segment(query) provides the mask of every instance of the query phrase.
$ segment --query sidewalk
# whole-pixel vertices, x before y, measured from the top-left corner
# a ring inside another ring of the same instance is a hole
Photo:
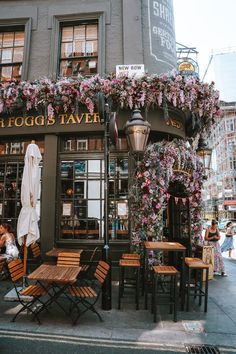
[[[178,322],[174,323],[166,308],[162,307],[159,316],[159,322],[153,324],[153,318],[149,310],[144,310],[143,297],[141,301],[140,311],[136,311],[134,301],[133,293],[128,294],[123,300],[121,310],[117,311],[117,296],[118,290],[117,283],[113,283],[113,309],[110,311],[100,311],[104,321],[101,323],[95,314],[87,313],[81,318],[76,326],[72,326],[69,318],[64,316],[63,311],[55,309],[49,314],[45,313],[41,314],[42,325],[30,321],[30,318],[26,314],[20,315],[15,323],[10,322],[11,318],[18,307],[17,303],[12,303],[3,301],[3,297],[12,287],[10,282],[6,281],[0,281],[0,335],[9,331],[23,332],[28,335],[35,334],[39,335],[43,334],[55,336],[62,338],[69,336],[78,339],[100,340],[101,341],[135,343],[138,345],[156,345],[160,347],[173,348],[173,353],[184,352],[184,344],[201,344],[218,346],[222,353],[236,353],[236,260],[232,259],[225,259],[226,270],[229,276],[225,277],[219,276],[209,282],[209,292],[208,313],[206,314],[196,305],[192,304],[190,312],[178,312]]]

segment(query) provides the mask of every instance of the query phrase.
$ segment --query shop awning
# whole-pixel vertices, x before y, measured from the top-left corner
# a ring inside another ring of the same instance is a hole
[[[224,203],[224,205],[236,205],[236,200],[225,200]]]

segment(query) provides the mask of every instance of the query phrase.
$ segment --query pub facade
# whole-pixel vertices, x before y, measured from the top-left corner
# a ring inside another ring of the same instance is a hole
[[[116,70],[116,65],[125,66],[143,64],[147,75],[155,74],[159,75],[170,71],[176,67],[175,40],[172,0],[114,0],[60,1],[26,0],[23,5],[14,1],[1,1],[0,22],[0,43],[1,47],[0,68],[1,83],[0,112],[0,217],[2,222],[10,222],[15,229],[21,206],[20,199],[20,188],[26,148],[33,139],[39,147],[43,158],[41,164],[41,192],[38,199],[37,210],[40,216],[40,237],[42,256],[53,246],[76,247],[92,249],[97,245],[103,246],[104,206],[104,129],[96,105],[91,110],[89,94],[85,100],[71,92],[64,95],[60,89],[65,84],[69,88],[69,80],[76,80],[82,77],[87,78],[80,84],[84,91],[89,90],[86,86],[95,85],[89,78],[106,75]],[[113,261],[117,260],[122,252],[130,248],[132,217],[130,212],[129,191],[133,176],[136,159],[129,150],[123,128],[135,108],[135,104],[125,105],[120,104],[110,108],[117,111],[117,120],[119,135],[116,146],[111,146],[109,166],[109,238]],[[193,124],[190,110],[184,112],[163,101],[158,106],[147,109],[140,103],[141,113],[151,123],[150,143],[154,143],[162,139],[185,138],[192,135],[198,126]],[[21,91],[17,89],[17,81],[37,82],[32,87],[21,85]],[[58,79],[61,84],[54,90],[52,86]],[[7,97],[4,92],[8,83]],[[168,118],[165,117],[168,105]]]

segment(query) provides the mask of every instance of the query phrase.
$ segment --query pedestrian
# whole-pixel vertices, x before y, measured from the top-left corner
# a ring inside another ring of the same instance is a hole
[[[0,227],[0,232],[1,236],[0,241],[0,246],[1,250],[3,248],[5,252],[5,253],[1,254],[6,257],[8,261],[19,257],[19,251],[16,245],[14,236],[13,231],[10,225],[8,224],[1,224]]]
[[[221,252],[225,252],[227,251],[229,252],[229,256],[231,259],[231,253],[234,248],[233,241],[233,231],[232,229],[233,225],[231,221],[226,224],[226,232],[225,239],[222,245],[221,246]]]
[[[214,250],[214,275],[218,275],[227,276],[225,272],[225,268],[219,242],[220,238],[220,235],[218,227],[218,223],[216,220],[212,220],[211,225],[206,231],[205,234],[205,239],[208,243],[208,245],[213,246]]]

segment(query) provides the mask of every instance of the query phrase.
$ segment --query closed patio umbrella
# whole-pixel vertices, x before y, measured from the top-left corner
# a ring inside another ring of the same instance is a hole
[[[38,225],[39,217],[36,210],[36,203],[38,198],[40,183],[40,171],[39,164],[42,158],[39,148],[33,140],[27,147],[24,162],[25,162],[24,166],[23,173],[21,188],[21,200],[22,208],[19,215],[18,219],[17,228],[17,237],[19,245],[24,244],[24,271],[26,275],[27,255],[27,247],[38,240],[40,238]]]

